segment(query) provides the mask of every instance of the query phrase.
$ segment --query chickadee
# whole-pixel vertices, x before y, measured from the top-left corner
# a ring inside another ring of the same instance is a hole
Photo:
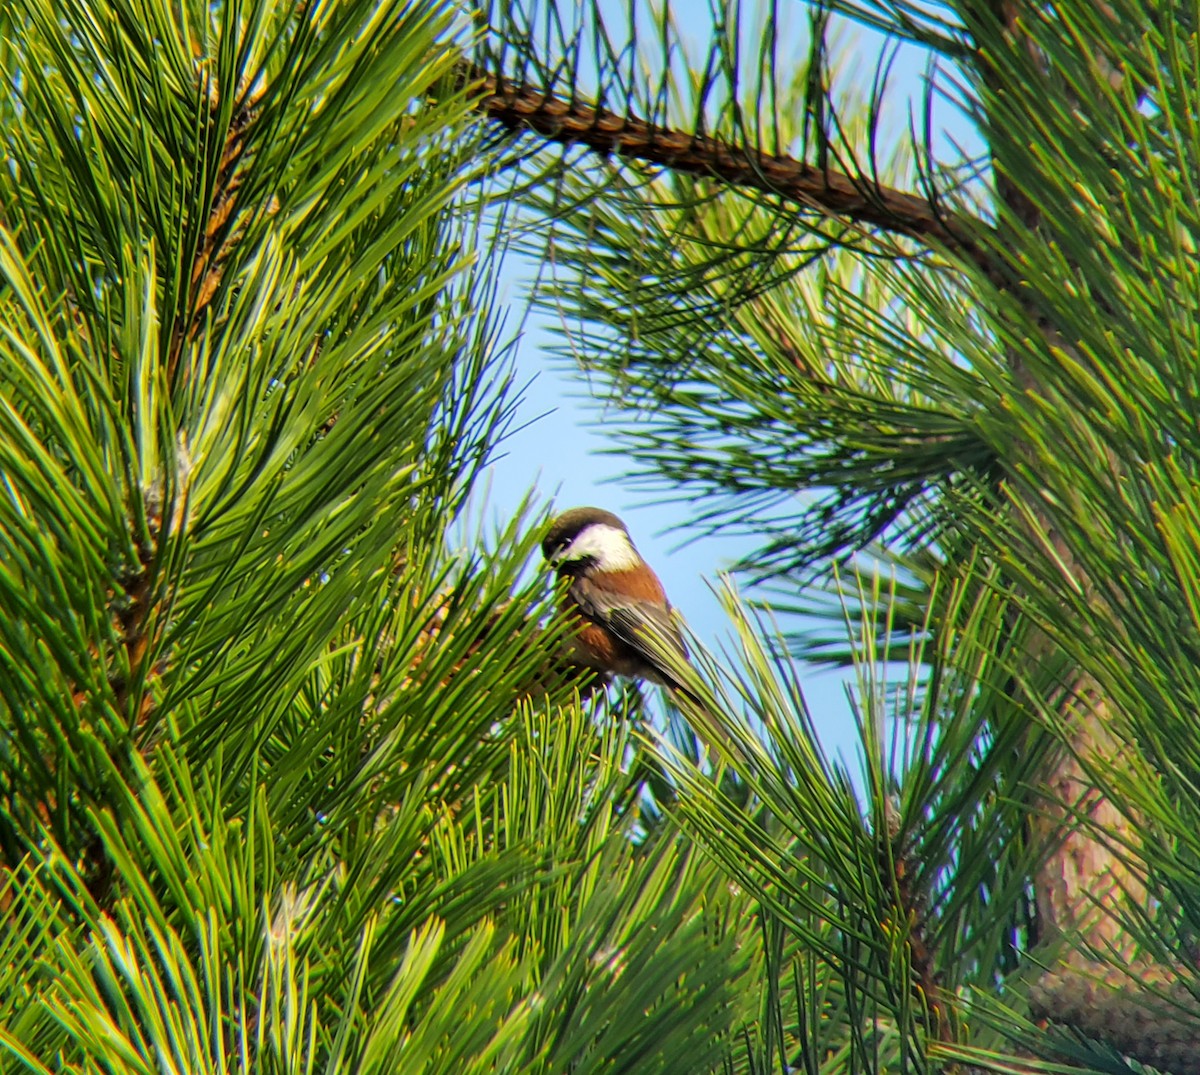
[[[552,523],[542,543],[543,556],[555,568],[559,579],[570,579],[564,599],[582,621],[574,640],[575,658],[587,667],[624,677],[648,680],[689,695],[694,694],[678,678],[689,668],[686,648],[660,580],[636,549],[622,520],[608,511],[592,507],[578,507],[559,515]]]

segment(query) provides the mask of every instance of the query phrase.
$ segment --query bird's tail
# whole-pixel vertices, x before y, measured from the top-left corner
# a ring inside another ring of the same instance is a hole
[[[701,741],[715,765],[743,757],[720,716],[722,706],[715,692],[703,678],[689,657],[678,629],[671,631],[643,631],[638,634],[638,642],[650,667],[654,669],[654,677],[666,688],[682,714]]]

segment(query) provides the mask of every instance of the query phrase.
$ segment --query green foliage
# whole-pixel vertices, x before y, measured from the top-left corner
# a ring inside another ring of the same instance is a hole
[[[761,640],[766,625],[753,621],[730,590],[725,604],[737,627],[737,668],[717,694],[722,712],[743,714],[727,725],[732,747],[727,756],[757,805],[752,815],[728,782],[704,776],[675,753],[669,770],[680,786],[677,813],[723,868],[770,912],[768,929],[779,930],[769,980],[772,1009],[761,1025],[781,1027],[787,1055],[811,1062],[835,1052],[844,1070],[888,1071],[898,1064],[925,1068],[940,1029],[965,1014],[945,1007],[945,998],[994,988],[997,979],[1022,973],[1012,939],[1029,940],[1027,886],[1039,852],[1025,832],[1022,797],[1045,752],[1012,704],[1024,633],[1005,624],[1010,602],[992,586],[965,583],[947,598],[960,634],[934,651],[918,646],[912,650],[906,685],[876,661],[873,639],[887,634],[887,623],[864,622],[856,712],[863,757],[857,774],[820,751],[793,664],[769,652]],[[1043,683],[1022,682],[1023,690],[1035,693]]]
[[[465,26],[449,4],[30,4],[7,5],[3,138],[12,180],[0,194],[0,549],[0,915],[0,1064],[6,1071],[385,1072],[692,1070],[720,1064],[757,959],[740,896],[643,801],[641,749],[555,666],[559,634],[543,579],[524,580],[540,534],[534,509],[461,552],[445,538],[512,413],[511,379],[493,302],[500,250],[468,191],[481,147],[456,70]]]
[[[117,809],[129,820],[119,828],[115,811],[92,818],[106,853],[120,877],[122,894],[101,910],[59,850],[15,873],[9,892],[28,924],[11,946],[0,995],[23,999],[7,1013],[0,1046],[35,1070],[50,1070],[41,1058],[63,1055],[75,1070],[200,1071],[465,1070],[580,1071],[699,1062],[736,1013],[736,983],[747,970],[748,954],[738,952],[737,907],[710,867],[669,839],[644,853],[628,838],[630,813],[612,808],[630,795],[618,763],[628,743],[616,730],[602,736],[579,710],[526,710],[511,744],[508,776],[494,789],[481,786],[459,818],[449,805],[437,817],[401,802],[389,816],[378,815],[370,841],[321,836],[297,859],[286,844],[297,832],[273,814],[265,787],[243,814],[226,818],[213,772],[198,786],[182,758],[164,746],[154,757],[166,780],[156,785],[147,766],[139,766]],[[626,976],[636,989],[615,988]]]
[[[575,364],[582,358],[611,411],[625,415],[618,452],[632,480],[688,507],[701,526],[751,534],[762,546],[742,567],[757,577],[780,576],[789,594],[810,579],[812,566],[881,538],[909,553],[945,536],[938,494],[975,495],[993,479],[995,452],[977,428],[976,411],[993,391],[961,358],[957,335],[982,329],[971,288],[959,273],[912,242],[836,219],[761,190],[620,160],[590,165],[569,153],[555,163],[547,150],[527,168],[546,177],[524,196],[535,222],[527,244],[546,260],[539,299],[570,331],[559,355]],[[594,95],[619,115],[627,110],[653,124],[702,132],[732,145],[856,175],[868,202],[872,186],[910,188],[934,183],[946,211],[972,205],[970,161],[938,163],[896,137],[885,143],[879,129],[892,57],[884,52],[872,84],[862,75],[861,43],[828,27],[828,12],[813,4],[807,29],[776,4],[714,5],[712,34],[706,42],[688,17],[667,5],[657,21],[644,5],[630,4],[627,30],[598,5],[580,5],[568,26],[562,7],[496,4],[491,15],[507,49],[498,58],[538,84],[568,83],[562,94]],[[565,74],[546,58],[560,49],[576,58]]]
[[[760,547],[739,566],[775,611],[817,613],[787,640],[793,651],[858,667],[861,775],[820,756],[791,671],[743,624],[736,672],[712,703],[735,743],[719,753],[738,779],[673,762],[680,821],[764,908],[768,974],[757,1042],[791,1042],[787,1063],[814,1071],[895,1071],[957,1063],[1010,1071],[1044,1057],[1048,1070],[1127,1070],[1137,1061],[1196,1071],[1195,850],[1197,651],[1196,290],[1196,174],[1200,175],[1195,12],[1186,5],[1119,3],[913,5],[902,0],[814,2],[807,28],[787,25],[794,4],[710,4],[711,32],[680,5],[499,3],[480,62],[665,130],[654,154],[631,142],[627,159],[548,149],[522,160],[528,244],[546,257],[539,301],[561,318],[563,358],[582,361],[631,478],[687,505],[698,525],[753,533]],[[1038,974],[1071,962],[1039,935],[1032,905],[1040,858],[1031,788],[1052,760],[1075,753],[1070,711],[1098,711],[1117,745],[1073,759],[1081,776],[1053,790],[1064,826],[1114,850],[1145,897],[1084,892],[1079,899],[1116,903],[1137,958],[1082,943],[1075,955],[1107,973],[1087,998],[1160,993],[1181,1027],[1159,1029],[1173,1051],[1120,1049],[1117,1020],[1087,1035],[1037,1024],[1028,1015]],[[925,49],[929,81],[903,132],[881,120],[892,53],[833,33],[842,18]],[[768,164],[783,158],[853,184],[863,202],[845,210],[775,188]],[[748,164],[733,181],[707,174],[692,136],[711,136]],[[1138,827],[1111,832],[1074,798],[1086,784]],[[982,156],[939,135],[948,109],[980,140]],[[914,192],[934,237],[910,226]]]
[[[1062,702],[1083,675],[1116,711],[1122,750],[1081,760],[1090,784],[1143,822],[1119,848],[1150,896],[1118,906],[1141,954],[1177,970],[1160,992],[1184,1014],[1199,991],[1190,953],[1199,935],[1196,701],[1200,700],[1193,278],[1199,160],[1193,18],[1133,2],[1026,10],[1018,35],[977,4],[940,17],[902,2],[818,5],[798,31],[772,6],[713,5],[713,39],[699,46],[666,10],[499,4],[472,21],[447,2],[227,5],[15,0],[1,10],[6,174],[0,212],[0,1067],[27,1072],[888,1072],[1046,1060],[1058,1070],[1130,1070],[1113,1047],[1032,1020],[1030,980],[1064,953],[1041,942],[1031,893],[1046,847],[1031,825],[1030,791],[1047,759],[1071,754]],[[515,405],[495,296],[504,236],[547,257],[541,293],[630,418],[622,450],[642,476],[693,500],[707,525],[753,528],[763,546],[745,565],[778,608],[822,615],[791,647],[855,667],[858,765],[823,754],[778,630],[727,595],[737,650],[720,664],[697,649],[681,708],[705,750],[630,724],[561,670],[546,585],[525,575],[540,535],[535,500],[506,527],[450,547],[456,522]],[[883,186],[935,191],[939,210],[970,215],[971,258],[695,174],[516,150],[476,121],[460,63],[471,51],[492,67],[609,107]],[[853,92],[835,12],[923,46],[955,70],[936,78],[988,142],[991,168],[928,143],[883,145],[886,54],[870,93]],[[802,597],[797,584],[827,562],[852,563]],[[1111,842],[1083,807],[1069,825]],[[482,203],[520,203],[498,226]]]

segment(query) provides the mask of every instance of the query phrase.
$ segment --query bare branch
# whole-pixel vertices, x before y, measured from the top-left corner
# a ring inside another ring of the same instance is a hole
[[[464,79],[480,88],[477,108],[512,131],[530,130],[555,143],[585,146],[604,156],[611,154],[661,165],[684,174],[713,177],[726,183],[775,195],[807,210],[877,228],[938,247],[979,267],[994,281],[1000,277],[1000,268],[976,238],[982,223],[965,220],[924,197],[878,184],[865,176],[854,176],[811,165],[795,158],[749,149],[712,137],[659,126],[633,115],[623,115],[579,101],[565,99],[523,83],[516,83],[477,67],[470,67]]]

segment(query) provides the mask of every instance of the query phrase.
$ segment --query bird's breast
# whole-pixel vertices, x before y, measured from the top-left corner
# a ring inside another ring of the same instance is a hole
[[[636,652],[604,627],[585,620],[573,639],[577,660],[588,667],[619,676],[634,678],[656,678]]]

